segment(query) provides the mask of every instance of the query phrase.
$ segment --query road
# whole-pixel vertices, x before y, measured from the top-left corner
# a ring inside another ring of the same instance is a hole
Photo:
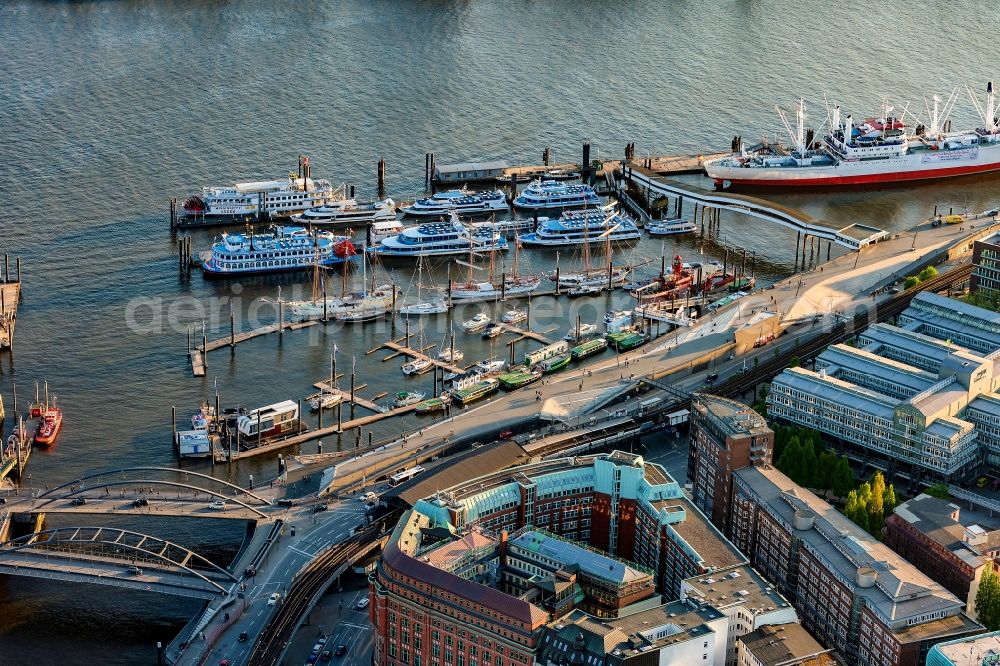
[[[259,567],[255,576],[246,579],[245,597],[249,605],[236,622],[223,630],[224,616],[221,612],[202,630],[208,637],[221,630],[221,635],[211,644],[207,663],[216,663],[226,658],[233,665],[246,663],[252,648],[252,639],[242,643],[237,639],[244,630],[251,639],[259,635],[276,610],[275,606],[268,606],[268,597],[276,592],[284,598],[295,574],[320,551],[347,538],[356,526],[364,523],[364,505],[358,501],[343,500],[329,503],[326,511],[313,513],[315,504],[291,508],[284,517],[285,524],[280,537]],[[184,653],[178,664],[197,664],[205,654],[200,642],[196,641]]]

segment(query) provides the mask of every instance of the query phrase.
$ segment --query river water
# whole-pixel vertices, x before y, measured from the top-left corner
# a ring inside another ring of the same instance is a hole
[[[878,2],[854,11],[840,3],[757,0],[600,3],[574,0],[311,2],[145,0],[112,2],[6,2],[0,8],[0,121],[2,128],[0,251],[23,258],[24,292],[14,353],[0,356],[0,390],[9,409],[14,382],[23,405],[37,381],[47,380],[67,418],[57,446],[32,458],[30,486],[53,485],[95,469],[143,464],[176,465],[170,441],[170,407],[177,406],[181,421],[217,386],[224,402],[257,405],[305,395],[327,372],[334,342],[347,371],[353,354],[366,397],[404,387],[430,388],[430,377],[404,381],[396,365],[363,353],[392,333],[387,326],[346,329],[330,326],[265,337],[210,355],[208,377],[194,380],[185,359],[186,329],[206,322],[210,339],[227,333],[230,304],[242,326],[273,321],[274,309],[263,299],[309,293],[304,276],[217,282],[179,275],[167,201],[210,184],[279,177],[294,167],[298,153],[311,156],[315,176],[355,184],[361,197],[373,196],[377,159],[386,158],[389,195],[402,200],[421,194],[425,153],[433,150],[439,163],[484,159],[536,164],[549,146],[556,161],[578,161],[584,140],[593,143],[595,157],[621,157],[627,142],[636,142],[638,154],[711,152],[726,148],[734,134],[755,138],[784,132],[772,108],[805,97],[812,127],[824,118],[824,95],[834,96],[857,116],[874,111],[883,97],[924,117],[924,94],[947,94],[965,81],[982,90],[996,48],[980,3]],[[186,602],[90,587],[0,579],[0,663],[151,663],[156,640],[169,640],[194,609]],[[928,185],[838,193],[774,193],[772,198],[826,220],[900,230],[929,215],[934,205],[978,212],[996,204],[998,178],[975,177]],[[764,279],[791,272],[795,238],[788,230],[724,213],[726,243],[758,254]],[[642,241],[631,258],[658,264],[660,254],[719,256],[717,249],[686,239],[667,243]],[[536,327],[564,331],[573,314],[539,298],[532,306]],[[273,474],[275,459],[264,457],[212,472],[239,481]],[[458,333],[468,361],[506,351]],[[530,270],[551,269],[553,253],[526,250],[520,262]],[[425,325],[424,344],[442,344],[450,325],[445,318]],[[963,92],[953,116],[956,127],[972,123],[972,109]],[[376,439],[419,423],[411,417],[373,428]],[[181,524],[157,529],[197,542],[203,529]],[[595,319],[619,300],[600,300],[581,307],[584,318]],[[208,249],[213,232],[194,232],[195,251]],[[391,278],[408,285],[410,268],[394,267]],[[431,267],[432,279],[444,280],[441,263]]]

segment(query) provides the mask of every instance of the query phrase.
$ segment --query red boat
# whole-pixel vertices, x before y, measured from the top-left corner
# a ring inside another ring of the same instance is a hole
[[[34,437],[34,443],[40,445],[50,445],[54,443],[60,431],[63,417],[61,409],[57,407],[51,407],[42,413]]]
[[[690,270],[684,268],[683,261],[681,255],[676,255],[673,260],[670,274],[661,274],[650,283],[634,290],[631,294],[642,304],[680,299],[685,297],[694,285],[694,277]]]

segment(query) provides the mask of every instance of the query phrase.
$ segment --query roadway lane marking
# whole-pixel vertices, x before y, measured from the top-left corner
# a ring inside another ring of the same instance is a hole
[[[293,546],[289,546],[288,549],[302,555],[307,557],[311,557],[313,554],[309,552],[301,550]]]
[[[352,623],[346,622],[341,622],[340,625],[358,629],[365,630],[371,629],[370,624],[369,626],[357,625]]]

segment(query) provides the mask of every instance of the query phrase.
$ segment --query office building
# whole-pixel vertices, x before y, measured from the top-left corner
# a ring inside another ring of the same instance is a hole
[[[829,649],[822,646],[798,623],[789,623],[774,626],[768,625],[739,638],[737,642],[738,666],[837,666],[838,662]]]
[[[982,632],[983,628],[963,613],[965,603],[883,544],[874,539],[824,501],[771,467],[748,467],[734,472],[734,504],[730,538],[750,558],[750,564],[777,587],[794,605],[805,628],[848,663],[863,666],[921,666],[930,647],[939,642]]]

